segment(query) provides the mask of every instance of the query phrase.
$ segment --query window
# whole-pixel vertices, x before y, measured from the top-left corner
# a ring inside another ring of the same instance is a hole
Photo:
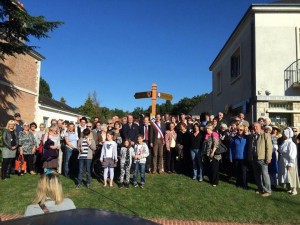
[[[221,72],[219,72],[216,77],[217,89],[217,93],[218,95],[221,91],[222,93],[222,83],[221,76]]]
[[[231,79],[233,79],[239,76],[240,74],[240,49],[239,47],[231,57]]]

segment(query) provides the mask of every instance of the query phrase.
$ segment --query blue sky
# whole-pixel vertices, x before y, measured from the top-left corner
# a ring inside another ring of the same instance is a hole
[[[211,91],[211,73],[208,68],[250,5],[254,3],[263,3],[272,2],[268,0],[212,0],[208,1],[202,0],[89,0],[82,1],[76,0],[22,0],[23,5],[31,15],[43,15],[48,20],[57,20],[66,23],[50,33],[51,38],[39,40],[33,40],[28,44],[39,46],[38,52],[47,58],[42,62],[41,73],[42,77],[49,83],[54,99],[58,100],[63,96],[71,107],[78,107],[84,103],[89,93],[96,91],[100,105],[112,109],[116,108],[131,111],[136,107],[148,108],[151,103],[151,99],[142,99],[136,100],[133,96],[135,92],[150,91],[152,83],[156,83],[159,91],[169,93],[174,97],[172,103],[177,103],[180,99],[206,93]],[[158,100],[159,105],[165,100]]]

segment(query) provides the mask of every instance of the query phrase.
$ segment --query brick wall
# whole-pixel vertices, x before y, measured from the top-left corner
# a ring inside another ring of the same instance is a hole
[[[1,68],[0,71],[0,126],[5,126],[8,119],[11,119],[15,112],[20,112],[23,121],[30,122],[34,121],[36,105],[38,100],[39,66],[39,60],[30,55],[18,55],[15,57],[7,57],[6,61],[0,63]],[[15,88],[12,88],[12,84]]]

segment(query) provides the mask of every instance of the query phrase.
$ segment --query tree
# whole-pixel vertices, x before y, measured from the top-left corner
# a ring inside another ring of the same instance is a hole
[[[22,4],[14,0],[0,0],[0,39],[2,40],[0,43],[0,59],[5,60],[5,55],[14,56],[17,54],[26,54],[35,49],[37,46],[30,46],[23,43],[25,42],[29,42],[29,38],[30,36],[34,37],[38,39],[44,38],[48,38],[48,32],[53,30],[64,22],[55,21],[51,22],[45,20],[44,16],[32,16],[27,13]]]
[[[80,113],[87,116],[91,118],[94,118],[95,116],[95,114],[93,102],[89,93],[88,97],[85,102],[84,105],[80,106],[78,109]]]
[[[62,98],[61,96],[60,101],[60,102],[66,104],[66,101],[63,96]]]
[[[40,78],[40,84],[39,91],[39,95],[44,96],[50,98],[52,98],[52,93],[51,93],[49,84],[41,77]]]

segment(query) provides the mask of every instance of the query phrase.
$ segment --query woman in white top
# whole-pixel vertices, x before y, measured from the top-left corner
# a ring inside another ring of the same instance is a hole
[[[279,163],[278,179],[280,184],[285,184],[289,183],[290,185],[290,190],[287,192],[292,195],[296,195],[297,193],[297,188],[299,188],[299,182],[297,160],[297,147],[295,143],[294,143],[292,139],[293,135],[293,132],[291,128],[286,128],[283,133],[283,135],[285,139],[283,143],[279,149],[280,154]]]
[[[104,182],[103,186],[105,187],[107,186],[107,182],[108,170],[110,174],[110,187],[114,186],[113,185],[114,171],[114,167],[116,167],[118,159],[117,158],[117,144],[114,140],[113,142],[114,132],[112,131],[108,131],[106,137],[107,140],[103,143],[100,159],[101,164],[104,169]]]
[[[41,214],[66,210],[72,209],[76,208],[72,200],[68,198],[64,198],[63,195],[62,186],[58,175],[52,173],[51,170],[47,169],[45,174],[42,175],[39,179],[37,188],[35,196],[32,204],[27,207],[24,216],[29,216]]]

